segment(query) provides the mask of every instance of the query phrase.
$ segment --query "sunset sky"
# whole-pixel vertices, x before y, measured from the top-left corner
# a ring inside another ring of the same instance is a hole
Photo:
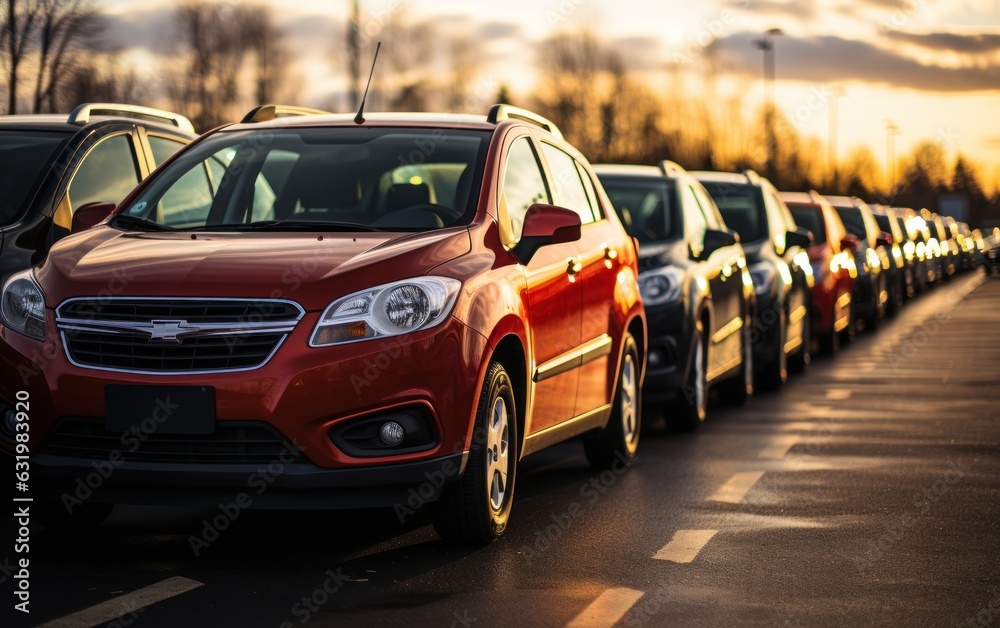
[[[958,150],[984,165],[987,178],[1000,181],[1000,0],[708,0],[701,2],[666,0],[506,0],[502,3],[452,0],[362,0],[363,30],[374,33],[390,13],[401,10],[412,21],[432,19],[444,34],[451,28],[474,34],[487,56],[480,74],[491,84],[507,83],[516,94],[528,95],[535,83],[536,44],[554,31],[591,27],[616,44],[632,68],[654,87],[666,85],[671,68],[691,72],[701,65],[689,63],[708,47],[719,65],[717,80],[721,93],[743,93],[748,108],[758,107],[764,96],[761,53],[752,44],[765,29],[780,28],[785,34],[777,39],[777,102],[801,132],[828,141],[829,101],[839,89],[839,154],[845,157],[854,145],[869,145],[881,162],[885,154],[885,120],[898,124],[897,155],[924,139],[940,141],[953,157]],[[280,24],[290,36],[302,82],[303,105],[326,105],[343,101],[346,82],[341,56],[349,0],[301,0],[271,3]],[[127,58],[138,64],[149,64],[169,43],[169,32],[163,25],[172,5],[164,0],[108,0],[103,7],[112,16],[110,39],[128,51]]]

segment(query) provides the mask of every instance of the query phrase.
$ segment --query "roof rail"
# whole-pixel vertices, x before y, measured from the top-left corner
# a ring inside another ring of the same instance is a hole
[[[184,131],[196,133],[193,125],[187,117],[173,112],[147,107],[135,105],[108,103],[85,103],[76,107],[69,115],[67,123],[82,125],[89,123],[92,116],[99,115],[118,116],[128,118],[151,118],[166,121]]]
[[[294,106],[268,104],[256,107],[246,114],[240,123],[254,123],[270,121],[280,118],[301,116],[322,115],[331,115],[331,112],[320,110]]]
[[[556,124],[546,118],[527,110],[509,105],[505,104],[496,104],[490,110],[487,116],[487,122],[495,124],[505,120],[518,120],[531,123],[544,129],[561,140],[563,136]]]
[[[761,181],[760,175],[755,171],[751,169],[745,169],[742,173],[748,180],[751,184],[755,185],[759,185]]]
[[[659,167],[664,174],[673,176],[674,175],[681,174],[687,172],[684,168],[675,162],[670,160],[661,160],[659,163]]]

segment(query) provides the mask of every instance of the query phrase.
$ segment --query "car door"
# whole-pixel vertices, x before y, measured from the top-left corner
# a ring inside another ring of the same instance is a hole
[[[684,215],[685,232],[691,251],[691,258],[697,261],[702,268],[702,276],[708,281],[712,310],[709,329],[705,330],[709,343],[709,351],[707,356],[706,373],[709,380],[725,372],[733,358],[740,358],[738,326],[743,322],[739,312],[739,295],[733,289],[739,282],[739,276],[732,268],[729,250],[725,247],[707,254],[704,247],[706,231],[711,228],[716,229],[721,227],[712,216],[712,222],[698,199],[695,189],[689,182],[681,180],[677,184],[679,204]]]
[[[611,325],[617,276],[621,266],[619,251],[627,243],[622,230],[608,220],[598,204],[595,187],[589,174],[575,158],[556,146],[543,142],[542,149],[551,181],[555,204],[576,211],[582,219],[581,238],[576,244],[580,268],[576,278],[581,290],[581,362],[575,415],[581,415],[607,405],[610,399],[613,382],[609,377],[612,345]]]
[[[572,418],[575,412],[579,372],[578,352],[580,343],[581,289],[577,276],[580,270],[576,243],[562,243],[541,247],[527,264],[522,266],[527,285],[528,333],[531,345],[533,393],[529,397],[530,406],[526,419],[526,436]],[[502,230],[508,231],[512,243],[520,239],[525,213],[533,203],[552,203],[552,196],[539,159],[535,144],[530,135],[521,135],[510,142],[502,168],[503,174],[500,188],[498,214]]]
[[[784,285],[783,292],[786,308],[786,326],[784,350],[788,352],[794,351],[802,344],[808,319],[808,302],[809,288],[802,264],[808,262],[808,257],[801,247],[788,247],[785,241],[785,234],[797,228],[788,208],[771,187],[764,189],[765,197],[765,206],[775,251],[784,267],[785,273],[779,268],[780,279]]]

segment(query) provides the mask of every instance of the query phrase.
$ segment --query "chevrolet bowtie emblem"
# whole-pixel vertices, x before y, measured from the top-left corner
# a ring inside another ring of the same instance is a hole
[[[189,326],[187,321],[181,320],[151,320],[150,340],[167,342],[180,343],[179,336],[199,330],[198,326]]]

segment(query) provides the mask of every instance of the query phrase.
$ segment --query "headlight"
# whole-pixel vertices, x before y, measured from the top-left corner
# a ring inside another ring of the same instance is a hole
[[[761,262],[751,265],[749,268],[754,287],[755,293],[759,295],[770,293],[772,289],[775,278],[777,274],[774,265],[768,262]]]
[[[677,301],[680,297],[684,279],[684,272],[677,268],[667,266],[640,274],[638,281],[641,294],[645,305],[654,305]]]
[[[7,281],[3,289],[0,305],[0,319],[7,328],[39,341],[46,341],[46,331],[45,301],[41,290],[36,282],[32,271],[28,270],[14,275]]]
[[[398,335],[432,327],[443,321],[454,305],[461,283],[455,279],[439,277],[422,277],[392,283],[355,293],[336,300],[327,307],[317,324],[310,339],[310,346],[317,347]]]

